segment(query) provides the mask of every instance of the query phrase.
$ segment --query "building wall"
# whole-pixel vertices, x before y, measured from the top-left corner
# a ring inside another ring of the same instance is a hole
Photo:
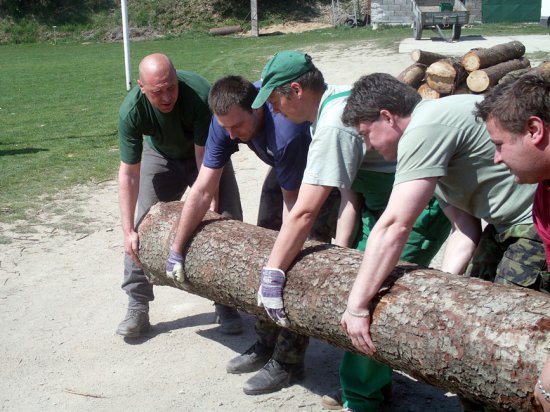
[[[407,25],[412,23],[414,16],[412,10],[412,0],[372,0],[371,5],[371,22],[381,24],[403,24]],[[464,2],[466,7],[470,12],[470,23],[481,22],[481,18],[482,0],[465,0]]]

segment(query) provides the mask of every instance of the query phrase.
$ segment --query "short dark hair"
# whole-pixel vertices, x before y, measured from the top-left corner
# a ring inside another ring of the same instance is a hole
[[[210,108],[215,115],[224,115],[228,113],[234,105],[238,105],[245,110],[252,111],[251,105],[259,92],[253,84],[242,76],[230,75],[218,79],[212,86],[209,93],[208,100]]]
[[[375,73],[362,77],[354,83],[351,94],[348,98],[342,117],[343,124],[347,126],[355,127],[361,122],[373,122],[379,119],[381,110],[385,109],[394,114],[404,117],[410,115],[418,103],[422,98],[415,89],[401,82],[391,75],[383,73]]]
[[[510,132],[517,134],[522,134],[525,130],[529,116],[537,116],[542,119],[546,126],[550,126],[550,82],[546,81],[541,75],[533,74],[525,74],[517,79],[499,84],[489,90],[483,101],[476,104],[475,116],[485,121],[492,119],[496,121],[499,125]]]
[[[295,82],[299,83],[302,87],[304,89],[310,90],[316,92],[324,92],[326,87],[323,75],[320,70],[313,66],[313,69],[303,74],[297,78],[288,83],[278,87],[274,89],[274,91],[288,97],[291,93],[290,83]]]

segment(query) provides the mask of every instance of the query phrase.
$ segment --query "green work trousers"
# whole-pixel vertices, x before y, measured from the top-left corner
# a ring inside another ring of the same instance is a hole
[[[377,411],[384,399],[382,389],[391,385],[392,379],[392,372],[391,368],[368,357],[345,351],[340,367],[340,378],[344,406],[356,411]],[[422,265],[427,267],[450,233],[450,223],[441,210],[436,199],[432,198],[415,223],[401,256],[402,260]],[[352,189],[362,195],[364,199],[364,204],[362,212],[362,230],[359,236],[356,248],[360,250],[365,250],[367,240],[376,222],[386,207],[393,186],[394,174],[364,171],[360,171],[353,184]]]

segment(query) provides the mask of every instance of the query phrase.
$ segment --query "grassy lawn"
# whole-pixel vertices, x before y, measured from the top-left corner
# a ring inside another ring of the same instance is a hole
[[[97,182],[115,177],[118,165],[117,118],[118,108],[126,93],[125,86],[122,43],[74,44],[57,42],[57,45],[47,44],[0,46],[0,91],[0,221],[7,222],[17,219],[32,219],[33,211],[42,203],[62,189],[81,183]],[[259,38],[213,37],[197,33],[170,40],[136,42],[131,44],[132,68],[134,85],[138,61],[148,53],[161,51],[169,55],[177,67],[195,71],[212,81],[225,74],[234,73],[244,75],[252,80],[257,79],[268,57],[280,49],[313,48],[324,43],[354,43],[360,41],[373,41],[380,47],[396,51],[399,40],[412,36],[409,28],[377,29],[330,29],[280,36],[263,36]],[[462,35],[477,34],[510,34],[515,31],[508,26],[486,25],[479,29],[475,28],[464,30]],[[545,29],[536,25],[526,25],[515,30],[521,34],[546,33]]]

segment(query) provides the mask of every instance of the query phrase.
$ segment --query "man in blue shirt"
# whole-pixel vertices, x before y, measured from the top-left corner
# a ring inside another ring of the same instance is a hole
[[[297,198],[307,160],[308,150],[311,138],[308,122],[294,124],[281,115],[275,114],[271,105],[267,103],[256,109],[250,108],[260,88],[239,76],[227,76],[218,80],[212,87],[209,94],[209,104],[215,115],[210,126],[203,163],[196,181],[192,187],[182,211],[177,232],[170,251],[166,269],[168,276],[180,281],[184,281],[183,264],[184,260],[183,251],[192,235],[204,216],[218,188],[224,165],[230,160],[230,156],[238,150],[238,144],[245,143],[263,161],[272,167],[262,191],[261,209],[259,213],[259,225],[278,230],[281,222],[276,215],[282,210],[283,220],[293,206]],[[256,324],[258,339],[246,352],[230,361],[227,366],[228,373],[244,373],[262,369],[244,384],[244,392],[250,395],[273,392],[304,376],[304,358],[309,339],[267,321],[258,320]],[[318,223],[311,236],[319,240],[330,241],[331,233],[320,233],[330,228],[326,215],[318,219]],[[332,218],[335,224],[338,201],[331,201],[325,208]],[[282,194],[282,202],[272,197],[274,182]]]

